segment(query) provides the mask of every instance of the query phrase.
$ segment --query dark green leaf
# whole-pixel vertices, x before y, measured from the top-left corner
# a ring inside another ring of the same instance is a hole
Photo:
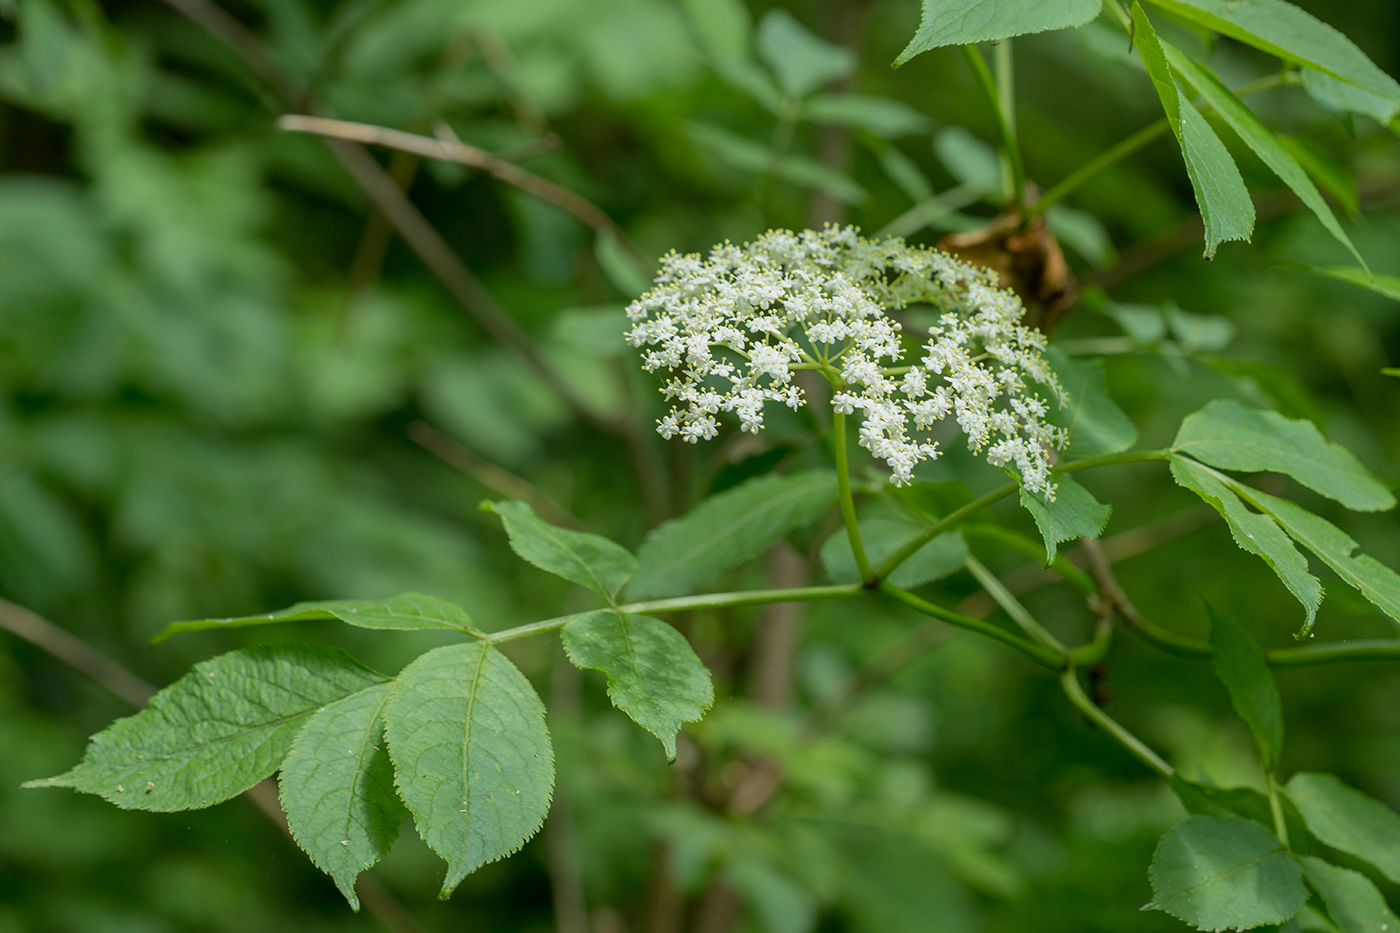
[[[565,652],[576,667],[603,671],[607,676],[608,693],[614,705],[662,741],[668,760],[676,759],[676,735],[682,724],[700,720],[713,702],[713,687],[708,669],[701,662],[685,638],[670,625],[650,617],[600,609],[566,624],[561,634]]]
[[[920,26],[913,39],[894,62],[897,67],[919,54],[939,47],[987,42],[1020,35],[1077,27],[1095,19],[1101,8],[1101,0],[1042,0],[1033,4],[1020,0],[924,0]]]
[[[27,783],[26,787],[66,787],[99,795],[122,808],[161,811],[196,809],[215,804],[241,793],[279,769],[301,726],[323,706],[387,680],[338,649],[325,646],[285,643],[233,651],[198,664],[190,672],[154,696],[141,712],[117,721],[91,739],[82,763],[63,775]]]
[[[1070,357],[1057,347],[1052,346],[1046,355],[1068,400],[1064,406],[1051,412],[1051,419],[1069,432],[1070,439],[1066,454],[1078,458],[1101,456],[1126,450],[1135,443],[1138,433],[1133,423],[1114,402],[1108,393],[1102,363],[1097,360],[1078,360]]]
[[[420,656],[400,673],[384,709],[385,729],[400,795],[414,816],[421,837],[449,863],[439,897],[448,897],[465,876],[481,865],[513,853],[540,828],[548,811],[554,778],[552,748],[544,720],[544,708],[529,681],[498,650],[488,644],[472,643],[437,648]]]
[[[279,773],[280,798],[292,836],[317,866],[331,876],[354,910],[360,907],[354,888],[357,875],[387,855],[408,812],[395,791],[393,769],[383,738],[382,710],[391,685],[383,682],[329,704],[310,717],[293,742]]]
[[[622,245],[615,234],[608,229],[596,236],[594,254],[600,268],[611,285],[628,298],[637,298],[652,287],[648,270],[642,267],[637,258]]]
[[[850,49],[832,44],[814,35],[785,10],[779,8],[768,11],[759,22],[756,38],[758,53],[775,75],[784,92],[791,98],[800,98],[835,80],[849,75],[856,66],[855,53]]]
[[[1301,814],[1310,833],[1325,844],[1374,865],[1393,881],[1400,883],[1400,815],[1375,799],[1344,784],[1332,774],[1298,773],[1291,778],[1286,787],[1287,795]]]
[[[1021,503],[1032,515],[1045,543],[1047,567],[1054,563],[1059,543],[1080,537],[1097,538],[1102,532],[1111,514],[1111,506],[1099,503],[1089,491],[1067,476],[1062,475],[1056,479],[1057,489],[1054,501],[1048,503],[1042,498],[1022,488],[1020,492]]]
[[[1168,783],[1185,810],[1192,815],[1223,817],[1235,816],[1255,821],[1267,827],[1272,827],[1273,817],[1271,806],[1267,796],[1248,788],[1223,788],[1187,780],[1178,773],[1168,779]]]
[[[935,136],[933,146],[936,154],[941,162],[963,187],[983,195],[998,195],[1002,189],[1000,161],[996,149],[975,136],[965,128],[958,126],[951,126],[940,129]]]
[[[1236,711],[1249,726],[1258,744],[1265,768],[1271,771],[1277,766],[1282,745],[1284,729],[1282,707],[1277,687],[1262,651],[1251,635],[1230,617],[1207,603],[1207,610],[1211,619],[1210,643],[1217,673],[1227,690]]]
[[[1391,509],[1396,504],[1393,496],[1350,452],[1336,444],[1328,442],[1310,421],[1286,419],[1278,413],[1245,407],[1232,400],[1215,400],[1183,421],[1172,447],[1216,468],[1251,472],[1270,471],[1285,473],[1306,486],[1355,510],[1372,511]]]
[[[816,522],[831,506],[837,498],[836,475],[827,471],[813,471],[783,476],[771,475],[754,479],[707,499],[684,517],[665,523],[651,532],[639,549],[640,567],[628,590],[630,596],[643,599],[686,594],[732,567],[756,557],[792,531]]]
[[[1160,839],[1149,873],[1156,907],[1202,930],[1250,929],[1265,924],[1280,924],[1291,918],[1308,899],[1299,867],[1279,841],[1257,823],[1243,819],[1193,816],[1178,824]]]
[[[520,557],[543,570],[583,586],[610,600],[637,571],[637,559],[626,549],[602,536],[565,529],[543,522],[528,504],[516,501],[496,501],[483,506],[501,517],[512,548]]]
[[[959,532],[952,532],[935,537],[912,555],[891,574],[888,582],[905,589],[911,589],[947,576],[961,569],[968,553],[966,544]],[[872,566],[878,566],[923,532],[922,528],[907,521],[878,517],[861,521],[862,542]],[[856,583],[861,581],[848,536],[843,528],[831,536],[823,545],[820,556],[829,578],[836,583]]]
[[[1383,896],[1372,882],[1359,872],[1336,866],[1315,857],[1300,857],[1300,861],[1308,884],[1317,892],[1325,904],[1329,915],[1341,933],[1392,933],[1400,928],[1400,919],[1392,912]]]
[[[1299,268],[1367,289],[1388,298],[1400,301],[1400,277],[1373,273],[1366,270],[1350,267],[1319,267],[1302,264],[1294,264]]]
[[[303,602],[278,612],[262,615],[177,622],[167,626],[150,641],[156,645],[177,634],[211,629],[234,628],[295,621],[335,619],[361,628],[391,630],[418,630],[441,629],[475,633],[472,621],[466,612],[458,606],[440,598],[414,593],[407,593],[384,600],[344,600]]]

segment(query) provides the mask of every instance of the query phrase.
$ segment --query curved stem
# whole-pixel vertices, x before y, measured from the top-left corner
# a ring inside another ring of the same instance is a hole
[[[1170,779],[1174,774],[1174,769],[1140,740],[1095,704],[1084,692],[1078,678],[1076,669],[1072,665],[1061,673],[1060,680],[1063,690],[1075,706],[1088,718],[1122,745],[1137,758],[1164,779]]]
[[[1066,665],[1066,657],[1012,631],[985,620],[965,615],[927,601],[885,581],[880,581],[879,590],[907,606],[923,614],[937,618],[953,626],[981,634],[1007,645],[1024,654],[1037,663],[1052,670],[1062,670]]]
[[[994,600],[1021,628],[1024,632],[1034,640],[1062,656],[1068,657],[1068,651],[1062,642],[1042,626],[990,570],[969,553],[964,562],[966,567]]]
[[[1001,149],[1010,169],[1010,196],[1007,200],[1019,207],[1023,204],[1025,184],[1024,168],[1012,125],[1002,106],[1001,97],[997,84],[983,56],[975,45],[963,45],[962,50],[965,58],[994,113]]]
[[[1276,836],[1286,849],[1291,849],[1285,817],[1281,805],[1276,777],[1273,771],[1269,769],[1266,773],[1266,785]]]
[[[834,411],[832,426],[835,463],[837,472],[840,509],[859,573],[866,588],[873,587],[878,578],[871,565],[863,545],[855,513],[849,474],[846,431],[846,415],[839,411]]]

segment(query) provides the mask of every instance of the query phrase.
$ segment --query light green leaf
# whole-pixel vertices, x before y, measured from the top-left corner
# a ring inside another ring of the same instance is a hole
[[[1364,268],[1364,260],[1305,171],[1274,135],[1214,74],[1170,44],[1164,43],[1163,48],[1172,67],[1207,100],[1239,137],[1300,199],[1336,239],[1346,247]]]
[[[1306,560],[1271,516],[1250,511],[1228,484],[1229,478],[1185,457],[1172,457],[1171,472],[1178,484],[1196,493],[1225,518],[1236,543],[1242,549],[1259,556],[1272,568],[1286,586],[1304,606],[1306,614],[1304,630],[1311,628],[1323,596],[1321,582],[1310,573]]]
[[[1000,160],[995,148],[975,136],[963,127],[950,126],[941,129],[936,133],[933,144],[934,151],[941,162],[963,187],[984,195],[999,195],[1002,189]]]
[[[1091,213],[1056,204],[1045,210],[1046,223],[1051,232],[1060,242],[1069,246],[1096,267],[1106,266],[1118,256],[1110,237],[1102,223]]]
[[[1390,909],[1383,896],[1372,882],[1359,872],[1333,865],[1315,857],[1300,857],[1300,861],[1308,884],[1316,891],[1326,905],[1328,914],[1341,933],[1392,933],[1400,928],[1400,920]]]
[[[1287,419],[1275,412],[1248,408],[1232,400],[1217,399],[1183,421],[1172,447],[1216,468],[1249,472],[1268,471],[1285,473],[1307,487],[1356,511],[1388,510],[1397,504],[1389,491],[1345,448],[1327,441],[1311,421]]]
[[[1070,357],[1057,347],[1051,346],[1046,356],[1069,401],[1057,410],[1052,405],[1051,420],[1068,431],[1070,439],[1066,454],[1078,458],[1099,456],[1127,450],[1135,443],[1138,433],[1133,423],[1112,400],[1107,391],[1102,361],[1096,360],[1077,360]]]
[[[1297,773],[1289,780],[1286,787],[1288,796],[1300,813],[1310,833],[1325,844],[1374,865],[1391,880],[1400,883],[1400,815],[1375,799],[1346,785],[1329,773]]]
[[[299,729],[320,707],[387,680],[340,650],[326,646],[285,643],[237,650],[197,664],[189,673],[155,695],[142,711],[117,721],[91,739],[82,762],[64,775],[27,783],[25,787],[66,787],[100,796],[124,809],[171,811],[203,808],[233,797],[272,774],[281,765]]]
[[[186,621],[169,624],[150,641],[153,646],[177,634],[212,629],[235,628],[295,621],[335,619],[361,628],[389,630],[420,630],[439,629],[475,633],[472,620],[462,608],[446,600],[417,593],[407,593],[384,600],[345,600],[302,602],[280,611],[264,615]]]
[[[1094,20],[1101,8],[1101,0],[1042,0],[1030,4],[1023,0],[924,0],[920,25],[913,39],[894,62],[895,66],[902,65],[916,55],[939,47],[987,42],[1020,35],[1077,27]]]
[[[1171,332],[1185,352],[1206,351],[1218,351],[1224,349],[1234,337],[1236,330],[1234,323],[1227,318],[1217,315],[1202,315],[1181,310],[1173,301],[1164,306],[1164,315]]]
[[[688,514],[653,529],[639,549],[640,567],[628,590],[630,596],[642,599],[686,594],[730,568],[758,556],[794,530],[812,524],[828,510],[837,498],[836,477],[830,471],[812,471],[783,476],[767,475],[746,482],[706,499]]]
[[[516,501],[495,501],[482,506],[501,517],[512,548],[518,556],[541,569],[585,587],[611,600],[637,570],[637,559],[626,549],[602,536],[569,530],[548,524],[538,517],[527,503]]]
[[[1152,905],[1202,930],[1250,929],[1266,924],[1281,924],[1297,913],[1307,899],[1299,867],[1279,841],[1256,822],[1241,819],[1192,816],[1178,824],[1161,838],[1149,872],[1154,898]]]
[[[1384,368],[1380,371],[1385,375],[1400,377],[1400,368]]]
[[[1168,779],[1169,785],[1188,814],[1221,817],[1238,816],[1268,826],[1272,826],[1272,811],[1268,797],[1250,788],[1221,788],[1210,784],[1194,782],[1183,778],[1178,771]]]
[[[513,853],[539,829],[549,808],[554,776],[552,748],[544,719],[544,706],[528,681],[497,649],[485,643],[470,643],[437,648],[420,656],[400,673],[385,706],[386,733],[400,795],[413,814],[421,837],[449,863],[439,897],[448,897],[465,876],[483,864]]]
[[[947,576],[961,570],[968,553],[966,543],[958,532],[952,532],[935,537],[917,551],[890,575],[889,582],[903,589],[911,589]],[[860,521],[862,541],[872,566],[878,566],[923,532],[921,527],[898,519],[878,517]],[[829,578],[835,583],[856,583],[861,581],[848,536],[843,528],[831,536],[823,545],[820,556]]]
[[[702,46],[711,57],[718,59],[743,60],[751,57],[750,42],[753,25],[750,12],[741,0],[683,0],[683,4]]]
[[[850,74],[856,67],[855,53],[850,49],[832,44],[814,35],[785,10],[777,7],[766,13],[759,22],[756,38],[758,53],[777,78],[784,92],[791,98],[800,98],[825,85]]]
[[[928,117],[900,101],[888,98],[854,94],[820,94],[807,99],[801,109],[801,119],[823,124],[836,124],[865,130],[883,138],[892,139],[911,134],[925,132],[932,123]]]
[[[1373,273],[1366,270],[1350,267],[1320,267],[1292,263],[1288,265],[1364,288],[1389,298],[1400,301],[1400,277]]]
[[[1248,725],[1258,744],[1265,768],[1271,771],[1277,766],[1282,745],[1284,729],[1281,700],[1276,684],[1261,649],[1252,636],[1230,617],[1207,603],[1207,610],[1211,620],[1210,643],[1217,674],[1226,687],[1235,710]]]
[[[1169,123],[1182,151],[1197,203],[1205,225],[1206,242],[1205,257],[1211,258],[1220,242],[1232,240],[1249,240],[1253,230],[1254,210],[1247,189],[1230,154],[1198,111],[1190,105],[1182,106],[1180,94],[1160,41],[1140,4],[1135,1],[1132,10],[1136,30],[1135,39],[1138,50],[1165,110]]]
[[[1311,68],[1306,68],[1302,70],[1303,87],[1307,94],[1324,107],[1336,113],[1360,113],[1372,118],[1383,126],[1387,126],[1400,110],[1400,102],[1393,98],[1380,97],[1358,87]]]
[[[1032,515],[1045,543],[1047,567],[1054,563],[1059,543],[1080,537],[1097,538],[1102,532],[1111,514],[1111,506],[1099,503],[1089,491],[1067,476],[1061,475],[1056,479],[1057,487],[1055,499],[1049,502],[1023,488],[1019,491],[1021,503]]]
[[[357,875],[387,855],[408,812],[395,792],[393,768],[383,739],[382,710],[391,685],[383,682],[359,691],[320,709],[303,725],[282,765],[279,776],[280,799],[293,837],[317,866],[331,876],[354,910],[360,909],[354,886]]]
[[[662,742],[668,761],[676,758],[676,734],[683,723],[699,721],[710,707],[714,697],[711,676],[683,635],[670,625],[651,617],[601,610],[580,617],[564,627],[561,634],[564,650],[576,667],[603,671],[607,675],[609,697],[616,706]]]
[[[697,121],[689,121],[686,125],[687,134],[699,145],[713,152],[722,160],[739,169],[761,176],[771,169],[783,179],[798,186],[823,190],[845,203],[860,203],[868,198],[868,193],[845,175],[819,162],[805,157],[790,155],[774,160],[769,148],[717,126]]]
[[[1185,20],[1208,28],[1291,62],[1315,68],[1386,99],[1400,100],[1400,85],[1368,59],[1346,36],[1285,0],[1150,0],[1156,5]]]

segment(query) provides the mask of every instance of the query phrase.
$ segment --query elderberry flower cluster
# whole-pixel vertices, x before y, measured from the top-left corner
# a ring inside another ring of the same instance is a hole
[[[834,387],[831,405],[841,414],[862,413],[858,442],[890,467],[895,485],[909,484],[916,464],[939,457],[939,447],[927,433],[951,414],[965,435],[969,448],[997,466],[1012,465],[1026,489],[1052,497],[1050,452],[1066,442],[1062,430],[1047,423],[1048,404],[1028,386],[1034,381],[1059,398],[1060,389],[1044,357],[1044,335],[1020,324],[1024,308],[1014,293],[998,287],[995,274],[933,249],[907,245],[901,239],[866,240],[853,228],[829,226],[821,231],[771,231],[742,248],[726,243],[715,247],[708,258],[672,253],[664,257],[653,289],[628,306],[630,344],[643,350],[643,368],[671,373],[662,393],[674,406],[658,425],[659,434],[692,442],[716,437],[720,412],[734,413],[744,431],[757,433],[764,425],[764,404],[774,401],[795,409],[804,403],[804,392],[794,381],[794,369],[814,369],[824,374]],[[924,302],[944,311],[916,364],[905,364],[900,324],[886,313]]]

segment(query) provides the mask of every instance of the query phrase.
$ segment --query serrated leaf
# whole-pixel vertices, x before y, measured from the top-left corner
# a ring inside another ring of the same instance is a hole
[[[541,520],[527,503],[516,501],[496,501],[483,506],[501,517],[512,549],[524,560],[545,571],[585,587],[610,600],[637,571],[637,559],[623,547],[602,536],[561,528]]]
[[[1140,4],[1134,1],[1132,10],[1137,48],[1160,99],[1172,130],[1181,149],[1205,228],[1205,258],[1212,258],[1219,243],[1232,240],[1249,240],[1253,230],[1254,212],[1252,201],[1232,157],[1206,121],[1194,107],[1182,104],[1179,90],[1160,41]]]
[[[661,741],[669,761],[676,758],[676,735],[683,723],[699,721],[713,702],[714,693],[710,674],[682,634],[668,624],[650,617],[602,610],[581,616],[564,627],[561,634],[564,650],[575,667],[604,671],[608,682],[608,695],[615,706]]]
[[[1323,72],[1310,68],[1301,70],[1304,91],[1322,106],[1336,113],[1359,113],[1371,117],[1383,126],[1387,126],[1400,110],[1400,101],[1375,95],[1352,84],[1337,79]]]
[[[399,674],[385,706],[385,730],[399,794],[414,816],[421,837],[449,863],[439,897],[448,897],[465,876],[482,865],[515,852],[539,829],[549,808],[554,776],[552,748],[540,699],[524,675],[494,647],[482,642],[436,648],[420,656]]]
[[[836,124],[865,130],[883,138],[890,139],[926,131],[931,126],[931,119],[904,103],[895,99],[855,94],[819,94],[808,99],[802,104],[801,119],[824,124]]]
[[[1207,603],[1206,607],[1211,620],[1210,643],[1217,674],[1226,687],[1235,710],[1248,725],[1257,742],[1265,768],[1271,771],[1278,765],[1283,739],[1284,727],[1281,701],[1276,684],[1261,649],[1252,636],[1230,617]]]
[[[1299,857],[1307,882],[1318,894],[1326,905],[1328,914],[1341,933],[1393,933],[1400,928],[1400,920],[1390,909],[1383,896],[1372,882],[1359,872],[1333,865],[1317,857]]]
[[[1297,773],[1289,780],[1286,787],[1287,794],[1302,816],[1309,832],[1323,843],[1372,864],[1393,881],[1400,883],[1400,815],[1379,801],[1343,783],[1332,774],[1312,773]]]
[[[1322,599],[1322,587],[1320,581],[1310,573],[1306,560],[1298,551],[1289,537],[1270,516],[1250,511],[1227,484],[1228,478],[1188,458],[1172,457],[1171,472],[1178,484],[1196,493],[1225,518],[1234,540],[1239,547],[1262,558],[1303,605],[1306,613],[1305,629],[1311,628]]]
[[[686,515],[654,528],[638,550],[640,567],[628,590],[630,597],[642,599],[686,594],[732,567],[756,557],[794,530],[812,524],[824,514],[837,499],[836,475],[828,471],[812,471],[783,476],[771,475],[755,478],[707,499]]]
[[[27,783],[25,787],[67,787],[101,796],[123,809],[170,811],[203,808],[233,797],[272,774],[281,765],[299,729],[320,707],[387,680],[338,649],[319,645],[285,643],[237,650],[197,664],[189,673],[156,694],[141,712],[117,721],[91,739],[82,762],[64,775]]]
[[[1392,508],[1397,503],[1389,491],[1348,450],[1327,440],[1310,421],[1288,419],[1275,412],[1248,408],[1232,400],[1216,399],[1183,420],[1172,448],[1216,468],[1249,472],[1268,471],[1285,473],[1309,488],[1357,511],[1378,511]]]
[[[1169,785],[1188,814],[1221,817],[1241,817],[1271,827],[1273,818],[1270,802],[1266,796],[1249,788],[1222,788],[1185,779],[1178,773],[1168,778]]]
[[[282,765],[278,779],[280,798],[293,838],[319,868],[329,874],[355,911],[360,907],[354,886],[357,876],[387,855],[408,812],[395,791],[393,769],[384,740],[382,710],[392,684],[386,682],[369,687],[328,705],[312,715],[298,733]]]
[[[1363,269],[1348,267],[1319,267],[1302,264],[1289,264],[1295,267],[1364,288],[1388,298],[1400,301],[1400,277],[1373,273]]]
[[[1149,0],[1154,4],[1185,20],[1208,28],[1288,61],[1315,68],[1386,99],[1400,100],[1400,85],[1372,62],[1345,35],[1296,6],[1283,0]]]
[[[1050,415],[1052,421],[1070,433],[1066,455],[1078,458],[1099,456],[1124,451],[1137,441],[1138,433],[1133,423],[1108,394],[1102,361],[1097,360],[1078,360],[1070,357],[1057,347],[1051,346],[1046,356],[1067,398],[1066,404],[1056,409],[1053,405]]]
[[[1149,871],[1154,897],[1152,905],[1202,930],[1250,929],[1266,924],[1280,924],[1294,916],[1307,899],[1300,868],[1280,842],[1258,823],[1243,819],[1193,816],[1178,824],[1161,838]]]
[[[889,583],[904,589],[911,589],[947,576],[961,569],[969,552],[960,533],[952,532],[935,537],[913,554],[890,575]],[[909,522],[886,518],[872,518],[860,522],[862,541],[872,566],[878,566],[923,532],[922,528]],[[835,583],[856,583],[861,581],[848,536],[843,528],[831,536],[822,547],[820,557],[829,578]]]
[[[264,615],[186,621],[169,624],[150,641],[153,646],[177,634],[211,629],[234,628],[298,621],[335,619],[361,628],[387,630],[447,630],[476,633],[471,618],[462,608],[451,602],[435,597],[411,592],[383,600],[345,600],[301,602],[281,611]]]
[[[850,49],[832,44],[811,33],[786,10],[778,8],[769,11],[760,20],[755,38],[759,55],[773,72],[784,91],[790,98],[800,98],[829,83],[850,74],[856,67],[855,53]]]
[[[1164,43],[1163,48],[1172,67],[1204,97],[1239,137],[1299,198],[1333,236],[1365,267],[1365,262],[1304,169],[1268,128],[1206,67],[1192,60],[1172,45]]]
[[[1101,0],[1042,0],[1030,4],[1020,0],[924,0],[920,25],[913,39],[894,62],[895,66],[902,65],[916,55],[939,47],[979,43],[1028,34],[1077,27],[1094,20],[1101,8]]]
[[[1111,506],[1099,503],[1089,491],[1067,476],[1056,477],[1057,490],[1054,501],[1048,502],[1023,488],[1019,491],[1021,503],[1032,515],[1041,534],[1046,548],[1046,567],[1054,563],[1059,543],[1080,537],[1097,538],[1102,532],[1111,514]]]

